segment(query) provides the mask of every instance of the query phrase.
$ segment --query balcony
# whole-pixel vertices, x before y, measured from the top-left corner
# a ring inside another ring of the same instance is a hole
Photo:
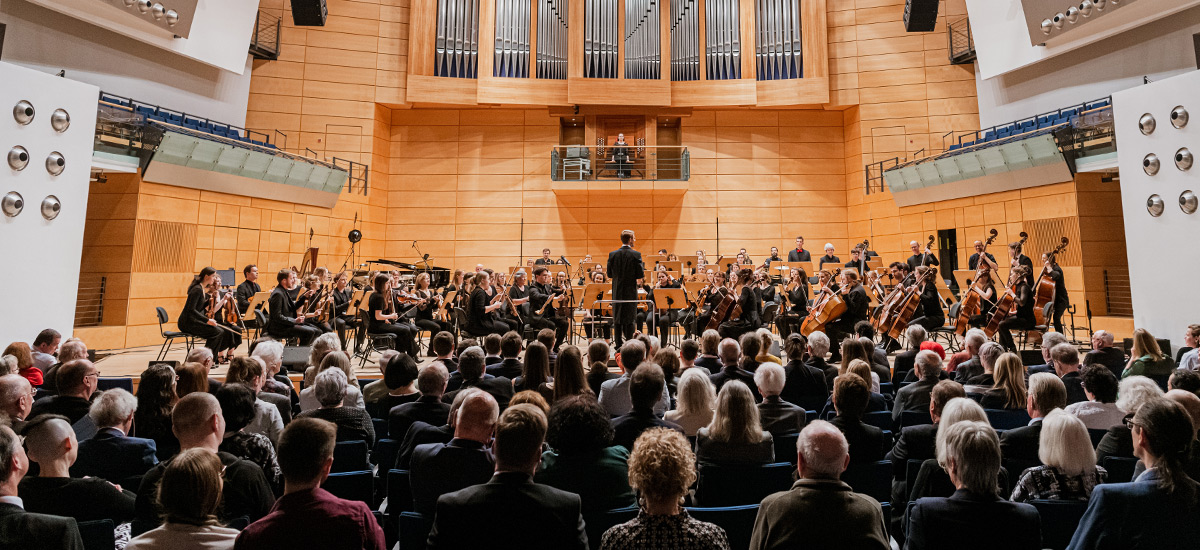
[[[625,148],[627,155],[621,157],[619,148],[604,146],[556,145],[551,151],[551,177],[554,182],[561,182],[553,185],[555,192],[608,191],[658,191],[681,194],[687,190],[687,182],[690,178],[690,154],[686,146],[630,146]]]

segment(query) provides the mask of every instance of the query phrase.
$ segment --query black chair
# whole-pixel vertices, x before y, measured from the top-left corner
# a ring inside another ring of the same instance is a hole
[[[362,440],[344,441],[335,444],[332,472],[349,472],[365,470],[370,470],[371,466],[368,460],[368,455],[369,449],[366,442]]]
[[[893,468],[891,460],[883,460],[870,464],[852,466],[843,473],[841,480],[852,487],[855,492],[868,495],[880,502],[890,501],[892,472]]]
[[[1102,459],[1100,464],[1108,473],[1108,483],[1124,483],[1132,481],[1138,459],[1134,458],[1109,456]]]
[[[1031,420],[1027,412],[1023,410],[1007,410],[985,409],[985,412],[992,427],[997,430],[1008,430],[1028,425]]]
[[[115,525],[111,519],[102,519],[104,520],[86,521],[78,522],[78,529],[84,545],[85,550],[114,550],[115,546]]]
[[[1108,432],[1104,429],[1088,429],[1089,436],[1093,445],[1093,448],[1097,448],[1104,435]]]
[[[594,550],[599,548],[603,535],[608,529],[631,520],[637,516],[639,510],[636,505],[624,508],[615,509],[597,513],[585,513],[585,530],[588,537],[589,547]]]
[[[764,465],[728,465],[700,464],[694,503],[703,507],[722,506],[733,506],[759,503],[767,496],[773,493],[789,489],[793,483],[792,474],[796,467],[786,461]]]
[[[365,367],[367,361],[373,352],[381,352],[391,349],[395,349],[395,335],[388,333],[375,334],[370,332],[368,324],[364,320],[363,327],[365,335],[365,341],[366,345],[359,355],[360,359],[360,368]]]
[[[165,309],[161,307],[155,307],[156,311],[160,334],[164,340],[156,359],[157,362],[165,359],[170,347],[173,343],[175,339],[183,339],[185,343],[187,352],[191,351],[194,345],[194,336],[185,332],[179,331],[171,331],[165,330],[163,325],[169,322],[169,318]]]
[[[376,418],[372,417],[372,421],[373,427],[377,441],[388,437],[388,422],[386,419]]]
[[[1068,500],[1032,500],[1028,502],[1038,510],[1041,517],[1042,547],[1054,550],[1063,550],[1068,546],[1088,505],[1088,501]]]
[[[928,411],[902,411],[900,419],[900,427],[907,427],[911,426],[933,424],[932,418]]]
[[[414,512],[405,511],[398,516],[399,544],[399,550],[424,550],[431,530],[433,526],[433,518]]]
[[[374,488],[373,473],[368,470],[361,471],[330,473],[322,485],[325,490],[338,497],[347,500],[353,500],[362,501],[374,509]]]
[[[697,520],[713,523],[724,528],[730,548],[749,548],[759,505],[759,504],[711,508],[687,508],[688,513]]]
[[[775,457],[778,462],[787,462],[794,465],[797,460],[797,445],[799,433],[785,434],[778,435],[773,438],[774,443]]]
[[[110,389],[119,388],[124,389],[132,394],[134,391],[133,382],[132,378],[126,377],[99,377],[97,380],[97,391],[105,391]]]
[[[413,499],[411,489],[409,470],[390,469],[387,473],[387,514],[392,517],[398,517],[401,512],[411,511],[413,507]]]
[[[885,430],[891,430],[893,426],[892,413],[889,411],[877,411],[863,414],[862,423],[869,425]]]
[[[895,395],[895,385],[890,382],[882,382],[879,384],[880,388],[880,393],[886,395]]]

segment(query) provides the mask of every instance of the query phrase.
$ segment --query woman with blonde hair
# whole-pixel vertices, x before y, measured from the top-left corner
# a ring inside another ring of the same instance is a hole
[[[232,549],[239,531],[219,525],[216,516],[221,500],[223,485],[222,473],[224,468],[220,458],[210,450],[202,448],[193,448],[183,451],[168,462],[155,495],[163,516],[163,524],[132,539],[126,547],[127,550],[209,550]]]
[[[1134,331],[1133,338],[1133,345],[1130,359],[1121,375],[1122,379],[1132,376],[1145,376],[1155,379],[1168,377],[1176,367],[1175,361],[1167,354],[1163,353],[1156,340],[1149,332],[1140,328]]]
[[[1060,409],[1055,409],[1044,417],[1040,434],[1038,455],[1043,465],[1026,469],[1019,477],[1010,500],[1017,502],[1033,500],[1071,500],[1088,501],[1095,486],[1105,482],[1108,473],[1101,467],[1096,465],[1095,452],[1086,428],[1081,420]]]
[[[750,389],[740,381],[734,380],[725,383],[718,394],[715,412],[710,425],[697,431],[696,454],[699,461],[707,463],[728,464],[765,464],[774,461],[774,444],[772,435],[762,429],[758,409]]]
[[[993,372],[994,382],[992,388],[983,393],[980,404],[984,409],[996,409],[1025,410],[1027,402],[1027,393],[1025,377],[1025,368],[1021,361],[1020,357],[1013,353],[1008,352],[1001,355],[995,364]]]
[[[716,393],[706,369],[688,369],[681,377],[678,384],[677,405],[675,409],[666,412],[665,419],[679,424],[687,436],[695,436],[698,430],[707,426],[712,422]]]

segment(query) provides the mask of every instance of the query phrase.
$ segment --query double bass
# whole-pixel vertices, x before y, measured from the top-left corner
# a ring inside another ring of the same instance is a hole
[[[1036,285],[1034,308],[1035,323],[1039,325],[1046,325],[1045,310],[1045,306],[1054,301],[1056,292],[1056,285],[1054,280],[1051,275],[1051,271],[1050,266],[1056,255],[1066,248],[1069,243],[1069,239],[1065,236],[1061,238],[1060,244],[1051,251],[1046,253],[1047,259]]]
[[[905,293],[903,297],[898,303],[894,320],[888,328],[888,335],[894,339],[898,339],[913,318],[920,303],[922,284],[933,284],[939,271],[934,267],[928,267],[925,273],[917,278],[914,283]]]
[[[999,330],[1000,325],[1003,321],[1016,312],[1017,308],[1017,298],[1015,288],[1019,278],[1015,276],[1020,269],[1013,269],[1010,273],[1009,279],[1006,285],[1007,287],[1003,295],[998,299],[991,318],[988,323],[983,329],[988,338],[992,338]]]
[[[982,297],[976,283],[982,275],[990,270],[984,260],[987,248],[998,237],[998,231],[993,228],[984,244],[977,267],[976,275],[971,285],[963,296],[959,308],[959,314],[955,323],[955,332],[960,336],[965,335],[970,318],[979,314],[982,310]]]
[[[801,324],[800,333],[807,337],[814,331],[824,331],[826,324],[838,318],[847,311],[847,306],[842,298],[837,285],[832,280],[841,275],[841,268],[834,270],[829,283],[816,298],[806,317]]]

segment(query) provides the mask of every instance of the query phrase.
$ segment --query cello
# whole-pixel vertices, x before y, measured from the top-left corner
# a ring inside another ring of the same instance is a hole
[[[984,260],[987,248],[998,237],[998,231],[993,228],[984,244],[977,267],[976,275],[971,285],[960,302],[958,316],[955,322],[955,332],[960,336],[964,335],[971,317],[978,315],[982,309],[982,296],[976,284],[981,276],[990,269]]]
[[[984,328],[985,333],[990,340],[999,330],[1000,323],[1017,311],[1016,295],[1015,288],[1018,281],[1024,277],[1024,269],[1020,266],[1011,270],[1005,293],[998,299],[991,318],[988,323]]]
[[[717,330],[722,322],[740,317],[741,313],[741,306],[738,302],[739,297],[735,291],[738,285],[736,284],[740,278],[740,272],[727,282],[728,286],[718,287],[715,291],[722,294],[721,302],[714,306],[705,330]]]
[[[1045,306],[1054,301],[1056,292],[1056,283],[1052,276],[1050,267],[1056,255],[1066,248],[1069,242],[1068,237],[1061,237],[1060,244],[1051,251],[1046,253],[1046,261],[1036,285],[1034,308],[1035,321],[1037,325],[1046,325]]]
[[[836,319],[846,312],[847,307],[839,292],[838,286],[831,281],[842,273],[839,267],[832,274],[829,285],[823,288],[810,309],[808,314],[801,324],[800,333],[807,337],[814,331],[824,331],[826,324]]]
[[[898,339],[913,318],[920,303],[921,294],[920,290],[923,284],[932,284],[936,277],[938,270],[934,267],[928,267],[924,274],[917,277],[913,285],[906,290],[903,298],[899,301],[895,311],[894,320],[888,328],[887,334],[894,339]]]

